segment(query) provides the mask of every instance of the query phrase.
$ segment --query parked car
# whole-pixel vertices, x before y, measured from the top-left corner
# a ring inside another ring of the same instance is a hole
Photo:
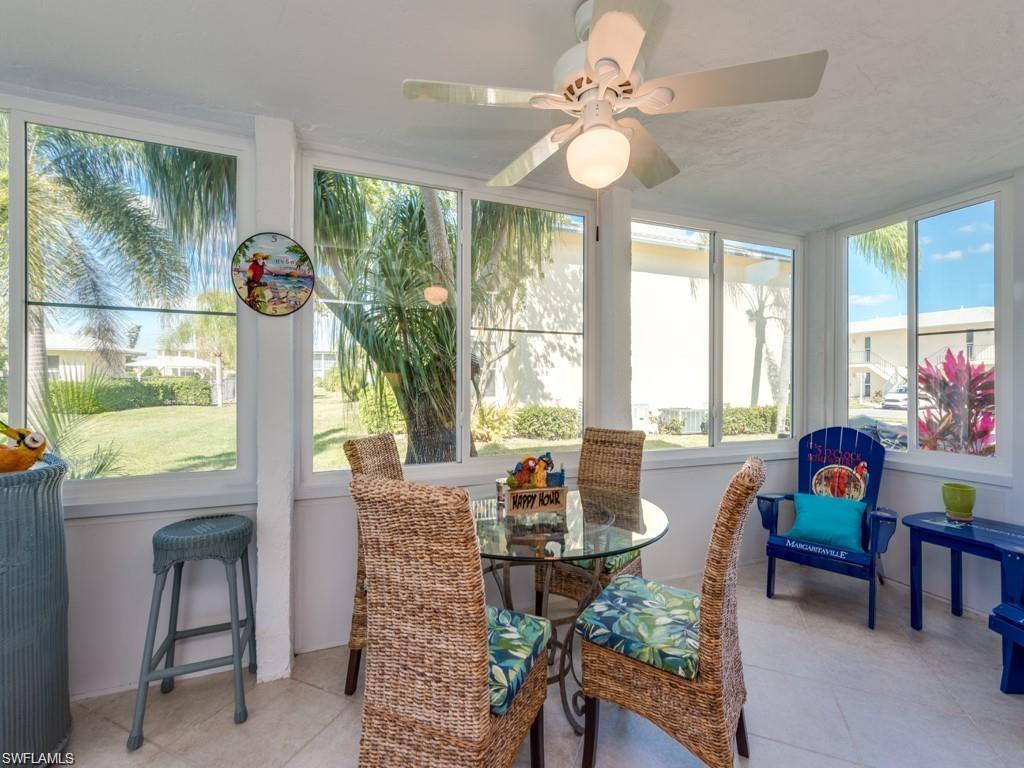
[[[908,391],[908,387],[904,385],[895,387],[886,394],[883,399],[882,404],[882,409],[890,409],[907,410],[909,404]]]

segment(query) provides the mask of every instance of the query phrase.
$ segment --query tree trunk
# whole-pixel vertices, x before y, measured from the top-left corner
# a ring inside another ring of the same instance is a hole
[[[790,335],[791,327],[788,310],[782,323],[782,348],[780,357],[776,398],[776,431],[778,435],[791,433],[792,425],[787,431],[786,427],[791,401],[790,389],[791,383],[791,340]]]
[[[44,307],[33,305],[28,307],[27,318],[27,371],[26,379],[28,391],[27,400],[30,413],[35,409],[48,401],[48,373]]]
[[[433,404],[426,393],[397,392],[400,407],[405,418],[408,439],[406,458],[406,464],[446,463],[456,461],[456,435],[454,413],[454,376],[451,397],[451,409],[438,407]],[[451,412],[442,414],[442,410]]]
[[[438,191],[432,188],[422,187],[420,189],[432,262],[440,273],[443,280],[450,284],[454,284],[454,273],[443,212]]]
[[[762,312],[755,315],[753,320],[755,333],[755,344],[751,390],[750,406],[755,408],[758,404],[765,344],[766,326],[767,321]]]

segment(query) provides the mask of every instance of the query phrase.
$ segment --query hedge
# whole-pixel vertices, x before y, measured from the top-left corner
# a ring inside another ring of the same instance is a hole
[[[196,377],[166,377],[168,378],[124,379],[106,380],[92,388],[75,381],[52,381],[48,384],[52,397],[55,401],[75,404],[76,411],[81,414],[93,414],[169,405],[212,406],[211,383]]]
[[[365,429],[371,434],[379,434],[389,432],[396,434],[404,434],[406,430],[406,425],[392,388],[388,383],[383,385],[383,402],[381,402],[377,386],[367,386],[360,392],[358,400],[360,418]]]
[[[757,406],[753,407],[729,407],[724,409],[723,420],[723,434],[727,436],[740,435],[769,434],[776,435],[777,423],[777,412],[775,406]]]
[[[513,426],[515,436],[528,439],[549,440],[566,440],[578,437],[580,433],[580,423],[577,410],[572,408],[540,405],[527,405],[517,411]]]

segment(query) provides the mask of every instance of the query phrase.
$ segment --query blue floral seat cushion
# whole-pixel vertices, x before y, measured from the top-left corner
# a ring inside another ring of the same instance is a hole
[[[640,555],[640,550],[638,549],[610,556],[606,558],[603,566],[602,573],[615,573],[625,567]],[[592,570],[594,566],[594,559],[579,560],[572,561],[572,564],[588,570]]]
[[[699,634],[700,598],[697,594],[631,575],[620,575],[587,607],[577,620],[576,631],[588,641],[687,679],[695,679],[699,669]]]
[[[538,656],[547,647],[552,631],[550,622],[546,619],[486,605],[489,653],[489,691],[491,712],[495,715],[505,714],[525,682]]]

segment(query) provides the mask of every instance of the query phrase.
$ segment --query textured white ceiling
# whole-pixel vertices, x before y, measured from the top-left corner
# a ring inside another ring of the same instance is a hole
[[[727,65],[826,47],[832,53],[820,92],[813,100],[647,118],[645,122],[682,169],[682,174],[654,191],[638,191],[634,204],[645,209],[678,212],[802,232],[855,219],[934,196],[1024,165],[1024,2],[1017,0],[664,0],[644,50],[649,77]],[[579,0],[373,0],[369,1],[141,0],[39,0],[6,4],[0,31],[0,82],[238,125],[239,113],[289,117],[307,141],[343,146],[347,152],[477,175],[492,175],[551,126],[549,115],[537,112],[409,103],[401,98],[401,81],[408,76],[548,89],[555,58],[574,42],[572,15]],[[540,184],[570,186],[561,155],[549,161],[535,177]]]

